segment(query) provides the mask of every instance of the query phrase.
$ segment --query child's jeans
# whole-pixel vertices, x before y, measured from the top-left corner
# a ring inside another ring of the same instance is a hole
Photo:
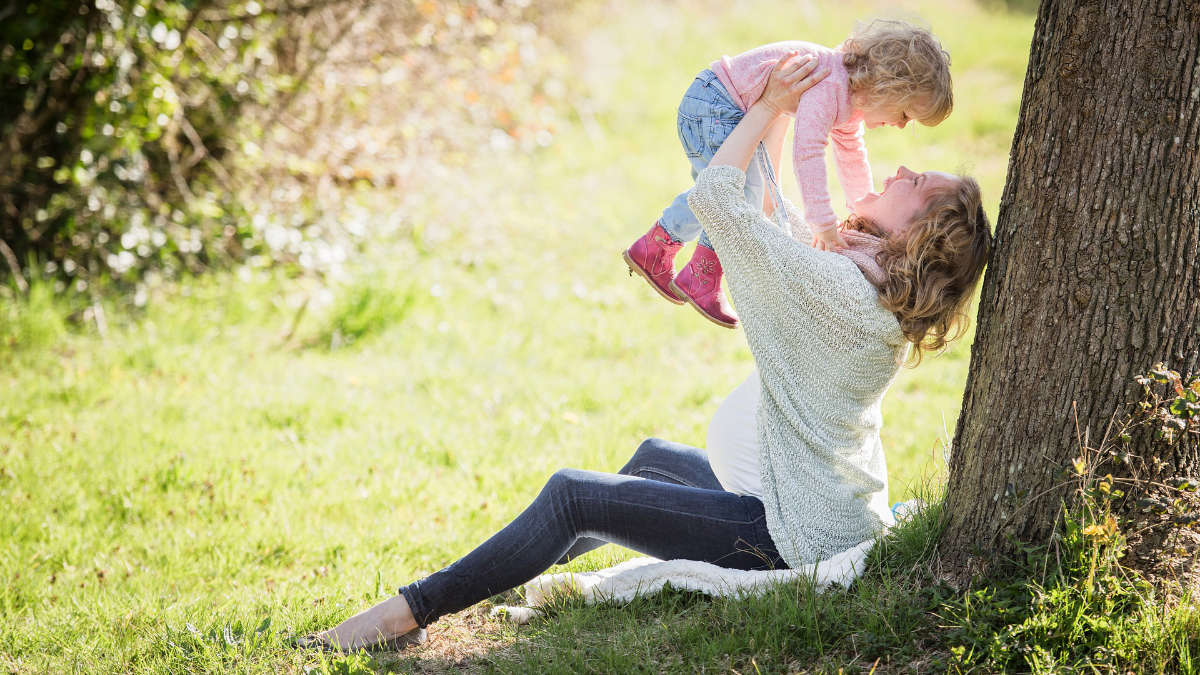
[[[712,70],[707,69],[700,73],[685,93],[678,110],[678,134],[692,168],[691,172],[693,180],[707,164],[744,115]],[[685,242],[699,237],[699,244],[711,249],[712,245],[687,203],[688,190],[678,195],[663,212],[659,222],[666,232],[676,241]],[[761,209],[763,199],[764,181],[758,163],[752,161],[746,171],[745,196],[751,205]]]
[[[400,589],[420,626],[527,582],[555,564],[562,564],[609,541],[657,558],[699,560],[734,569],[787,569],[767,529],[764,507],[759,498],[723,491],[702,450],[656,438],[643,442],[619,474],[566,469],[554,473],[534,501],[516,519],[464,557],[436,573]]]

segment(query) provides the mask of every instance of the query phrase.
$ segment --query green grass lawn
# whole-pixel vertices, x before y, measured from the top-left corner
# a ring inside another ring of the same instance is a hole
[[[489,621],[478,607],[434,625],[431,645],[394,657],[337,659],[287,648],[286,637],[330,625],[463,554],[518,513],[555,469],[566,466],[615,471],[648,435],[701,445],[714,408],[753,367],[741,333],[714,327],[690,310],[669,305],[627,272],[619,254],[689,179],[675,133],[674,108],[692,76],[717,56],[788,37],[835,45],[858,19],[884,12],[885,4],[751,1],[740,3],[617,3],[578,16],[575,71],[596,112],[533,157],[481,155],[470,167],[409,186],[395,200],[372,200],[372,216],[404,222],[400,235],[374,243],[340,280],[322,284],[260,271],[222,274],[159,288],[143,312],[107,300],[108,331],[66,321],[64,305],[40,285],[29,300],[0,299],[0,669],[15,672],[350,672],[376,669],[437,670],[462,659],[476,670],[792,670],[871,666],[852,655],[904,630],[881,615],[833,660],[823,653],[820,623],[840,617],[831,600],[788,587],[755,603],[707,602],[675,592],[620,608],[568,607],[551,620],[518,629]],[[963,170],[978,177],[993,219],[1000,196],[1033,22],[1032,16],[933,1],[904,4],[929,22],[953,56],[957,110],[941,127],[869,131],[868,146],[877,177],[903,163],[917,169]],[[906,499],[943,472],[943,446],[958,414],[971,336],[897,380],[884,404],[892,501]],[[574,565],[580,569],[606,566],[633,553],[607,546]],[[786,164],[785,193],[799,194]]]

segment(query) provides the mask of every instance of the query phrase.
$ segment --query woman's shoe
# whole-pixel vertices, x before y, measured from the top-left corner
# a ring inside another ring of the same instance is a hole
[[[295,639],[292,644],[299,649],[316,649],[329,652],[343,652],[364,649],[370,651],[399,651],[407,647],[424,643],[427,639],[427,631],[423,628],[417,628],[399,636],[352,649],[344,649],[317,634],[306,635]]]
[[[740,320],[722,292],[721,283],[723,269],[715,252],[707,247],[698,245],[690,261],[670,284],[672,291],[682,297],[706,318],[715,323],[727,328],[735,328]]]
[[[312,649],[322,651],[333,652],[340,651],[336,647],[321,637],[315,634],[301,636],[294,638],[291,642],[292,646],[299,649]]]
[[[635,272],[647,280],[654,289],[667,300],[675,304],[683,304],[684,300],[673,293],[670,285],[675,277],[674,264],[674,257],[682,247],[682,243],[674,241],[657,221],[652,228],[622,254],[631,272]]]
[[[399,651],[407,647],[424,643],[427,639],[427,632],[425,628],[418,628],[386,641],[376,648],[387,651]]]

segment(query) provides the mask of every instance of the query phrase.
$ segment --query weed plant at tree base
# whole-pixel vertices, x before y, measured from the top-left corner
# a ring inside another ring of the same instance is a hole
[[[1169,453],[1174,443],[1195,443],[1200,432],[1200,374],[1184,377],[1160,364],[1135,380],[1143,389],[1143,397],[1097,448],[1085,448],[1069,469],[1077,484],[1071,506],[1065,505],[1062,524],[1049,546],[1028,545],[1011,582],[989,583],[946,605],[943,615],[953,637],[951,665],[967,670],[1020,669],[1035,672],[1060,672],[1061,668],[1098,672],[1197,672],[1200,665],[1192,660],[1200,647],[1200,613],[1194,604],[1199,577],[1196,566],[1200,504],[1197,477],[1161,477],[1162,462],[1155,457],[1134,457],[1125,449],[1134,434],[1147,430],[1159,438],[1155,452]],[[1131,560],[1128,553],[1140,550],[1145,555]]]
[[[1127,425],[1117,437],[1118,444],[1107,453],[1110,462],[1119,469],[1117,478],[1106,476],[1107,481],[1122,486],[1126,494],[1119,509],[1131,534],[1132,564],[1157,584],[1175,592],[1189,590],[1200,598],[1200,568],[1197,557],[1200,552],[1200,476],[1174,476],[1170,466],[1162,457],[1193,456],[1200,439],[1200,373],[1184,376],[1160,363],[1135,381],[1142,387],[1142,398]],[[1144,456],[1135,455],[1127,449],[1135,433],[1151,435],[1157,440],[1154,452]]]
[[[557,47],[542,27],[568,5],[557,0],[510,3],[315,1],[166,2],[162,0],[53,1],[10,5],[0,12],[0,129],[7,140],[0,154],[0,274],[22,289],[33,274],[57,278],[57,290],[84,291],[100,280],[140,283],[246,260],[258,265],[283,263],[321,272],[342,262],[370,233],[360,223],[344,223],[339,211],[347,185],[405,190],[395,171],[407,157],[460,160],[471,147],[521,151],[549,142],[564,104]]]

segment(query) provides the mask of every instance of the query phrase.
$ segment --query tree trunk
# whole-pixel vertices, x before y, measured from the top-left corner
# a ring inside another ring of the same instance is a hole
[[[1112,420],[1121,418],[1143,390],[1133,379],[1159,361],[1186,374],[1200,366],[1200,28],[1200,4],[1194,0],[1044,0],[1039,10],[1005,189],[996,226],[995,250],[983,283],[968,381],[952,448],[946,510],[950,520],[939,545],[945,560],[963,576],[1015,552],[1020,543],[1047,544],[1064,501],[1070,503],[1074,483],[1064,473],[1083,452],[1080,445],[1097,448]],[[1160,459],[1151,473],[1158,477],[1200,475],[1200,453],[1194,432],[1168,445],[1149,433],[1137,433],[1127,444],[1145,478],[1152,458]],[[1146,538],[1142,546],[1164,546]]]

